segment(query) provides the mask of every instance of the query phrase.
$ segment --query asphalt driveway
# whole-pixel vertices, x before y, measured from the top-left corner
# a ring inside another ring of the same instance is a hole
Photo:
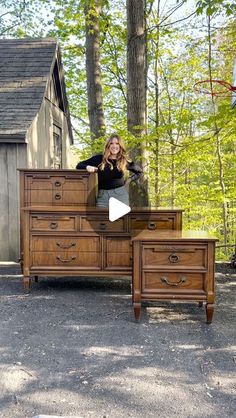
[[[22,280],[18,266],[1,266],[0,274],[0,418],[30,418],[39,414],[90,418],[152,417],[181,418],[186,417],[219,418],[236,417],[236,360],[235,317],[236,271],[230,270],[217,273],[217,301],[212,325],[206,325],[205,311],[196,304],[164,302],[143,307],[140,324],[134,321],[131,303],[131,287],[129,279],[79,278],[40,278],[38,283],[33,282],[30,294],[24,294]]]

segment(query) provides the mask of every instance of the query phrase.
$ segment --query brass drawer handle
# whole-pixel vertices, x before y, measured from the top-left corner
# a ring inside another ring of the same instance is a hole
[[[179,281],[174,283],[175,282],[169,282],[167,278],[165,277],[161,277],[161,281],[166,284],[170,286],[178,286],[185,282],[186,282],[186,277],[182,276],[184,277],[181,277]]]
[[[179,256],[173,253],[174,254],[170,254],[168,258],[171,264],[172,263],[178,263],[180,260]]]
[[[55,198],[56,200],[60,200],[61,198],[61,196],[58,192],[56,195],[55,193]]]
[[[51,229],[56,229],[58,227],[58,223],[56,222],[51,222],[49,226],[50,226]]]
[[[103,222],[100,222],[100,229],[105,230],[107,226],[107,224]]]
[[[64,259],[60,256],[55,257],[60,261],[64,263],[68,263],[76,259],[76,256],[71,256],[70,259]]]
[[[56,187],[60,187],[61,186],[61,182],[60,181],[56,181],[55,184]]]
[[[68,249],[77,245],[75,244],[77,243],[73,242],[68,244],[64,244],[60,242],[57,242],[56,245],[60,248],[64,249]]]
[[[149,222],[148,225],[148,229],[151,230],[155,230],[156,228],[156,223],[152,222]]]

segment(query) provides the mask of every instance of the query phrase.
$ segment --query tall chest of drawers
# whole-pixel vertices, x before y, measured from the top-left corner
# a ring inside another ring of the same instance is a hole
[[[48,207],[67,206],[95,206],[96,188],[96,177],[94,174],[90,174],[85,170],[69,170],[29,169],[20,169],[20,207],[31,207],[44,206]]]
[[[110,276],[132,276],[132,248],[131,235],[144,230],[152,231],[165,229],[172,230],[182,230],[182,209],[146,208],[135,208],[128,214],[114,222],[109,222],[108,209],[95,208],[96,186],[95,175],[88,174],[85,170],[20,170],[21,188],[21,237],[22,261],[25,289],[29,290],[31,276],[62,276],[67,275]]]

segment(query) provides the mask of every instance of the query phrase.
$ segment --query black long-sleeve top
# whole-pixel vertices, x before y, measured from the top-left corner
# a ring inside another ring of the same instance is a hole
[[[97,154],[86,160],[80,162],[76,165],[76,169],[86,169],[87,165],[98,167],[98,172],[97,170],[98,178],[98,189],[103,189],[107,190],[123,186],[125,183],[124,176],[124,172],[118,170],[115,159],[109,159],[113,166],[113,171],[107,163],[102,171],[98,166],[102,163],[103,154]],[[135,174],[131,176],[132,180],[136,179],[140,177],[142,173],[142,169],[138,165],[133,162],[128,162],[126,168]]]

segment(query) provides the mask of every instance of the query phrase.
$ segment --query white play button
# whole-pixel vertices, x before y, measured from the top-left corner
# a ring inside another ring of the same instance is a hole
[[[115,198],[111,197],[109,200],[109,220],[112,222],[118,219],[131,211],[131,210],[130,206],[127,205],[120,201]]]

